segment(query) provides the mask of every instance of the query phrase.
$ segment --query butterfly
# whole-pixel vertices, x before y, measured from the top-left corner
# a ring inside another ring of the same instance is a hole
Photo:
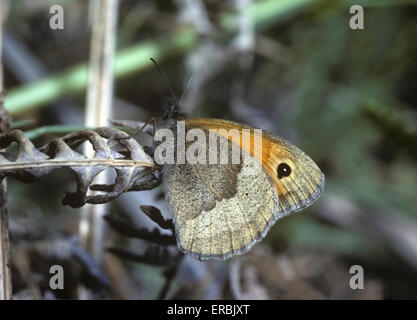
[[[252,246],[263,238],[278,219],[309,206],[318,199],[323,190],[325,180],[324,175],[314,161],[297,147],[285,140],[263,130],[261,134],[254,134],[254,128],[236,122],[217,119],[186,119],[179,111],[177,102],[170,102],[164,109],[158,129],[170,129],[174,135],[174,151],[178,152],[179,133],[179,123],[183,125],[185,135],[193,130],[200,130],[207,139],[212,134],[220,141],[227,142],[227,149],[222,150],[228,154],[229,162],[205,163],[174,162],[162,165],[162,176],[165,192],[173,218],[178,247],[182,252],[200,260],[216,259],[221,260],[246,253]],[[202,149],[203,157],[206,161],[212,153],[217,152],[213,158],[218,160],[221,155],[219,146],[211,150],[207,144],[187,139],[183,150],[189,149],[198,142]],[[250,161],[234,163],[230,161],[234,146]],[[254,174],[246,174],[254,163],[261,169]]]
[[[289,142],[266,131],[232,121],[205,118],[197,119],[188,119],[180,111],[178,101],[167,79],[155,61],[151,59],[170,89],[173,100],[164,105],[158,126],[154,120],[154,140],[154,158],[161,169],[165,193],[173,219],[177,243],[179,250],[199,260],[217,259],[222,260],[247,253],[256,243],[263,239],[277,220],[291,213],[299,211],[313,204],[320,196],[324,189],[325,178],[323,173],[313,160],[297,147]],[[133,128],[139,126],[128,124],[132,121],[119,122]],[[172,134],[161,138],[160,132]],[[165,148],[162,152],[157,153],[161,146]],[[172,161],[159,161],[170,157]],[[221,161],[225,155],[228,161]],[[145,123],[139,130],[145,129]],[[216,143],[212,144],[212,137]]]

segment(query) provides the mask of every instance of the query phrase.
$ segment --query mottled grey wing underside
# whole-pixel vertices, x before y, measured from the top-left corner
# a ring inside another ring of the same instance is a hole
[[[176,227],[176,234],[179,248],[184,252],[202,260],[213,258],[222,259],[238,254],[244,254],[257,241],[263,238],[270,227],[275,221],[277,217],[277,197],[268,174],[262,167],[258,174],[254,175],[245,174],[245,168],[250,167],[253,163],[243,164],[202,164],[164,165],[163,173],[166,195],[170,205]],[[231,145],[229,141],[229,154],[231,155]],[[256,161],[253,157],[251,161]]]

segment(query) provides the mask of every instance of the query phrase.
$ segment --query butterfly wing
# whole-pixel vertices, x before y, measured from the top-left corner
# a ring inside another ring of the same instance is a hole
[[[251,133],[249,137],[250,143],[241,143],[241,148],[255,157],[262,165],[268,173],[273,182],[279,201],[279,209],[277,213],[280,216],[288,214],[302,209],[312,204],[320,195],[324,188],[325,176],[313,160],[297,147],[285,140],[263,130],[261,135]],[[235,128],[239,129],[241,137],[241,141],[245,141],[243,131],[246,129],[254,130],[252,128],[235,122],[223,120],[209,119],[189,119],[186,124],[191,128],[195,127],[202,128],[206,130],[215,130],[222,128],[229,130]],[[279,177],[278,169],[281,164],[286,164],[290,170],[289,175]],[[254,152],[254,145],[261,145],[261,152]]]
[[[182,251],[200,260],[213,259],[223,259],[239,254],[244,254],[258,241],[262,239],[278,218],[309,205],[318,197],[323,187],[324,176],[311,159],[294,146],[269,134],[263,134],[262,137],[252,135],[251,143],[239,146],[252,161],[235,164],[183,164],[163,165],[163,175],[166,194],[174,220],[178,245]],[[242,136],[244,128],[249,128],[233,122],[210,119],[190,119],[185,122],[187,130],[194,128],[202,129],[208,137],[209,132],[221,128],[225,129],[238,128],[233,134]],[[284,160],[293,170],[290,176],[278,178],[276,168]],[[233,137],[216,132],[219,139],[228,141],[228,152],[231,157]],[[256,162],[262,165],[256,174],[245,174]],[[262,139],[262,154],[255,155],[253,145],[259,144]]]

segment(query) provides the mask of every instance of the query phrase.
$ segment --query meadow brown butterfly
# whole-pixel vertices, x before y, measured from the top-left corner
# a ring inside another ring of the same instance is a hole
[[[298,148],[288,142],[265,131],[255,133],[256,129],[235,122],[215,119],[187,119],[179,111],[179,104],[164,74],[155,61],[151,59],[168,85],[174,100],[165,105],[162,111],[161,120],[154,137],[155,151],[163,143],[161,137],[157,137],[161,129],[167,129],[174,136],[165,153],[170,149],[175,157],[174,161],[162,165],[162,176],[166,195],[173,218],[178,248],[183,252],[199,260],[217,259],[221,260],[246,253],[254,244],[264,238],[269,230],[279,218],[307,207],[317,200],[324,188],[324,175],[316,164]],[[191,149],[191,159],[197,150],[199,158],[203,162],[189,162],[188,156]],[[240,151],[238,157],[234,159],[236,149]],[[194,132],[190,140],[187,135]],[[201,140],[195,132],[197,128]],[[184,134],[181,140],[180,131]],[[222,161],[224,155],[227,161]]]
[[[223,149],[228,155],[232,155],[233,146],[237,147],[251,162],[234,162],[222,163],[218,161],[214,163],[178,163],[178,156],[175,163],[162,165],[162,175],[166,195],[173,218],[178,246],[181,251],[199,260],[217,259],[221,260],[246,253],[254,244],[264,238],[269,230],[279,218],[307,207],[317,200],[324,188],[324,175],[316,164],[298,148],[288,142],[265,131],[260,135],[253,134],[254,128],[230,121],[213,119],[186,119],[179,112],[178,104],[171,102],[165,106],[158,129],[170,129],[174,135],[174,153],[178,155],[178,123],[181,119],[186,133],[198,128],[208,138],[211,133],[220,141],[227,141],[227,149]],[[219,148],[209,149],[207,143],[204,147],[206,160],[216,152],[213,158],[219,160],[221,153]],[[246,174],[245,169],[253,163],[259,163],[260,170],[255,174]],[[184,146],[184,151],[198,143],[187,139]],[[254,152],[259,144],[261,152]]]

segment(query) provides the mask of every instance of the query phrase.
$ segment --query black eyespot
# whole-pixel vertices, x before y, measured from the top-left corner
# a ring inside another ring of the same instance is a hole
[[[278,178],[281,179],[281,178],[289,176],[291,174],[291,170],[290,166],[285,163],[281,163],[280,165],[279,163],[277,170]]]

